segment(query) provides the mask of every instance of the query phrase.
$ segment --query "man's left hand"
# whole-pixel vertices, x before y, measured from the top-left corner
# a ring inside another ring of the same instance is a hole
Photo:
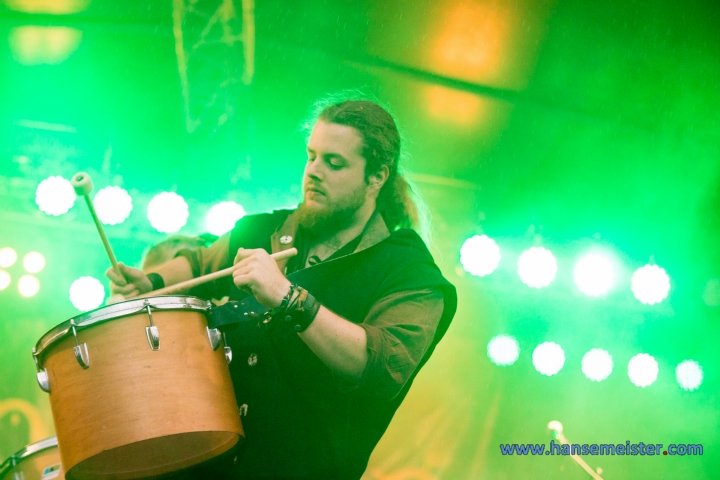
[[[259,302],[269,308],[274,308],[280,305],[283,299],[290,289],[291,283],[281,272],[275,260],[264,249],[244,249],[240,248],[234,260],[233,280],[236,286],[242,289],[249,289]]]

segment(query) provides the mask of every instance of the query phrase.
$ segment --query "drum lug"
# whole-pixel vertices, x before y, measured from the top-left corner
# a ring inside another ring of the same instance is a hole
[[[160,341],[158,328],[154,325],[151,310],[151,306],[147,300],[145,300],[145,306],[149,319],[150,326],[145,328],[148,341],[150,346],[153,351],[159,350],[159,345]]]
[[[160,341],[159,336],[159,332],[157,326],[149,326],[145,327],[146,331],[146,335],[150,346],[153,351],[159,350],[159,343]]]
[[[38,357],[37,350],[33,346],[32,351],[33,358],[37,369],[36,378],[41,389],[47,393],[50,393],[49,376],[46,368],[42,368],[40,361]]]
[[[77,333],[76,328],[73,321],[71,321],[71,330],[75,341],[74,354],[80,366],[84,369],[89,368],[90,364],[88,348],[86,343],[80,344]]]
[[[47,368],[37,372],[36,376],[39,385],[41,389],[47,393],[50,393],[49,376],[47,372]]]
[[[226,336],[224,331],[222,334],[223,344],[225,345],[224,347],[224,351],[226,362],[229,366],[232,360],[232,351],[231,347],[228,346]]]
[[[85,369],[89,368],[90,364],[88,348],[86,342],[81,344],[74,347],[74,353],[77,360],[81,367]]]
[[[221,341],[222,335],[218,328],[214,328],[206,327],[208,337],[212,350],[215,351],[219,348]]]

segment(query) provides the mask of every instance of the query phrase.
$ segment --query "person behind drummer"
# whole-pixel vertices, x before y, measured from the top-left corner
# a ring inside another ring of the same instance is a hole
[[[441,275],[421,237],[412,229],[419,222],[411,191],[398,166],[401,148],[400,136],[393,117],[377,103],[365,100],[321,101],[311,121],[303,183],[303,200],[297,209],[246,216],[209,248],[183,249],[176,258],[149,274],[121,265],[123,278],[108,270],[113,292],[125,294],[145,293],[234,265],[233,281],[215,285],[217,296],[230,295],[232,306],[240,308],[218,317],[228,318],[227,340],[236,360],[229,364],[247,440],[232,463],[219,463],[214,474],[229,478],[312,478],[357,479],[362,476],[371,453],[410,388],[412,381],[448,328],[457,306],[456,289]],[[269,254],[293,247],[299,249],[296,257],[276,263]],[[257,320],[249,323],[238,310]],[[268,310],[261,319],[258,307]]]
[[[165,264],[174,258],[182,250],[211,246],[218,238],[216,235],[206,233],[197,236],[171,235],[164,240],[147,248],[142,257],[141,264],[141,270],[145,273],[150,273],[154,271],[155,267]]]
[[[218,238],[216,235],[207,233],[196,236],[172,235],[164,240],[151,246],[147,247],[141,258],[140,269],[143,273],[148,274],[154,272],[157,267],[171,261],[182,250],[211,246]],[[124,295],[117,293],[112,293],[107,303],[116,303],[138,295],[140,291],[136,289]],[[209,289],[201,286],[192,293],[202,296],[206,296]],[[217,304],[221,304],[225,301],[212,299]]]

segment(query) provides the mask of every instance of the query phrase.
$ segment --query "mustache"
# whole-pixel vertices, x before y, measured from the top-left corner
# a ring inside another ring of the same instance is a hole
[[[312,190],[320,193],[324,195],[326,195],[326,191],[316,183],[309,182],[305,184],[305,190],[306,192],[310,190]]]

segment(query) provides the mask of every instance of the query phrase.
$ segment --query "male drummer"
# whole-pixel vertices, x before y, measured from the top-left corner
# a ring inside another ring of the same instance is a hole
[[[410,189],[398,167],[401,146],[400,135],[391,115],[374,101],[348,100],[319,106],[307,145],[307,162],[303,178],[303,200],[297,209],[247,216],[209,248],[187,249],[149,275],[122,265],[123,279],[108,269],[113,292],[128,295],[144,293],[234,265],[233,279],[215,283],[216,296],[228,295],[234,300],[211,315],[211,323],[223,325],[234,359],[230,367],[246,438],[233,463],[220,464],[226,478],[258,478],[357,479],[362,476],[370,455],[408,391],[412,381],[446,331],[457,307],[455,288],[444,279],[419,235],[411,228],[417,226],[417,210],[410,197]],[[276,262],[269,254],[294,247],[300,252],[289,260]]]

